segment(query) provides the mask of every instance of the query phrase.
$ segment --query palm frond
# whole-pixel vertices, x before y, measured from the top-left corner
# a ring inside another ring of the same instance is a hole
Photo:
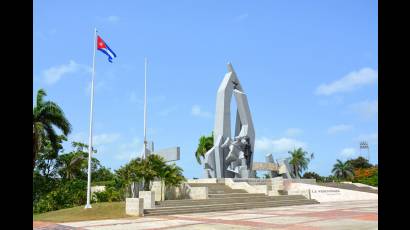
[[[36,102],[37,107],[41,105],[43,102],[43,97],[47,95],[45,91],[43,90],[45,89],[39,89],[37,93],[37,97]]]
[[[50,141],[52,147],[56,154],[57,152],[58,154],[58,137],[55,131],[52,126],[53,125],[47,124],[44,125],[44,130],[46,131],[46,135],[47,137]]]
[[[65,135],[68,135],[71,131],[71,125],[67,119],[66,118],[63,111],[62,110],[58,105],[53,102],[47,101],[49,102],[44,103],[44,104],[39,112],[42,120],[52,123],[57,127],[62,130]]]

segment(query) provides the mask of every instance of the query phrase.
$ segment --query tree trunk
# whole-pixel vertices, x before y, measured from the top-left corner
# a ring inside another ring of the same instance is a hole
[[[295,172],[294,172],[296,179],[299,179],[299,175],[298,168],[295,164],[294,169]]]
[[[36,149],[37,149],[36,144],[37,146],[35,135],[33,132],[33,172],[35,167],[36,153],[37,152]]]
[[[34,172],[35,164],[35,159],[36,153],[35,155],[35,151],[33,148],[33,170]]]
[[[163,201],[162,199],[163,195],[162,197],[163,189],[162,183],[163,185],[162,180],[162,178],[160,181],[161,185],[160,190],[161,188],[161,201]]]
[[[148,180],[144,180],[144,191],[149,191],[150,189],[149,190],[150,185],[150,181]]]

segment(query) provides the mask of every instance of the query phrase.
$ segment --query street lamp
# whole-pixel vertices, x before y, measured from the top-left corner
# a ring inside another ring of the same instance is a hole
[[[370,157],[369,146],[367,141],[364,141],[360,142],[360,150],[365,149],[367,149],[368,153],[367,159],[369,162],[370,164]]]

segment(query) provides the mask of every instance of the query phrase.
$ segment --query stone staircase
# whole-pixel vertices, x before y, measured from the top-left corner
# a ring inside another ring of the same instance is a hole
[[[224,184],[222,183],[211,183],[207,184],[191,183],[190,187],[208,187],[208,199],[198,200],[192,200],[188,199],[184,200],[168,200],[160,202],[156,202],[156,207],[153,209],[145,209],[143,214],[147,216],[156,215],[166,215],[190,213],[207,212],[232,210],[245,209],[260,208],[295,205],[315,204],[320,203],[315,200],[309,200],[305,197],[301,195],[268,196],[264,194],[251,194],[241,189],[232,189]]]
[[[208,193],[209,195],[218,194],[224,194],[239,193],[243,193],[247,194],[248,193],[244,190],[240,189],[233,189],[229,187],[223,183],[190,183],[189,186],[192,187],[208,187]]]

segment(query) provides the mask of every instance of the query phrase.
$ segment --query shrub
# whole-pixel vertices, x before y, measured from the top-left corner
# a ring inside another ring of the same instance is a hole
[[[95,197],[96,198],[96,202],[107,202],[108,200],[109,194],[105,191],[101,191],[103,192],[94,192],[93,194]]]
[[[361,183],[366,184],[372,186],[378,186],[378,168],[376,167],[372,167],[370,168],[361,168],[354,170],[354,178],[353,182]]]
[[[58,180],[57,180],[53,178],[49,178],[41,175],[37,172],[34,172],[33,177],[33,205],[38,202],[40,198],[45,196],[50,192],[54,190],[58,187]]]
[[[316,181],[321,181],[321,179],[322,179],[320,175],[314,172],[306,172],[304,173],[302,178],[309,179],[316,179]]]
[[[60,181],[56,189],[50,192],[46,195],[40,198],[39,201],[33,204],[33,213],[39,213],[77,206],[85,204],[86,198],[86,185],[87,185],[86,181],[80,180],[73,180],[69,181]]]
[[[107,187],[105,191],[99,192],[95,192],[96,200],[98,202],[111,202],[120,201],[122,200],[122,196],[121,195],[119,190],[118,192],[115,188],[111,187]]]

